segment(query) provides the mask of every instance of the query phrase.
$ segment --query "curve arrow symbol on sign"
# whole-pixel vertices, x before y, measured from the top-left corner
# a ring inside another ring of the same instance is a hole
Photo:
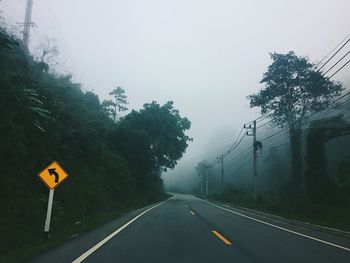
[[[58,183],[59,179],[59,174],[57,173],[55,168],[51,168],[53,169],[48,169],[48,171],[50,175],[54,175],[55,177],[55,183]]]

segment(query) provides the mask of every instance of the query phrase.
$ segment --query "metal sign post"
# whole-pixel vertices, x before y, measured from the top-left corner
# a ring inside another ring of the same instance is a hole
[[[50,227],[51,215],[53,203],[54,191],[54,189],[50,189],[49,192],[49,197],[48,202],[47,213],[45,223],[44,232],[47,233],[49,232]]]

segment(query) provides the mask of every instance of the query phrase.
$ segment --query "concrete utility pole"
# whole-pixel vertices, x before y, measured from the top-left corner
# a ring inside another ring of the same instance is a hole
[[[223,188],[224,184],[224,155],[219,155],[221,156],[217,157],[219,163],[221,163],[221,188]]]
[[[201,190],[201,194],[203,194],[203,169],[201,169],[200,172],[200,178]]]
[[[33,0],[27,0],[26,6],[25,17],[23,33],[22,38],[23,43],[24,47],[28,50],[28,47],[30,35],[30,27],[32,26],[32,22],[31,20],[32,16],[32,12]]]
[[[209,175],[208,171],[208,167],[205,168],[206,174],[206,196],[208,196],[208,175]]]
[[[256,120],[254,120],[253,123],[253,128],[251,125],[247,126],[245,124],[243,128],[247,130],[246,135],[249,136],[253,136],[253,180],[254,194],[254,198],[256,202],[257,200],[257,151],[259,147],[258,148],[256,137]],[[252,130],[252,134],[248,132]]]
[[[204,194],[208,195],[209,193],[209,170],[214,164],[211,165],[205,160],[199,163],[196,169],[199,171],[201,177],[200,181],[201,185],[201,193]]]
[[[256,202],[257,200],[257,153],[256,136],[256,120],[254,120],[253,125],[253,169],[254,187],[254,198]]]

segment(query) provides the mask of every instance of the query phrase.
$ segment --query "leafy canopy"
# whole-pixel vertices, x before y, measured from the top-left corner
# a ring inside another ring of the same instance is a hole
[[[316,66],[310,62],[307,57],[299,57],[291,50],[288,54],[271,53],[270,55],[273,62],[269,66],[267,71],[263,75],[263,79],[260,81],[265,87],[257,93],[248,96],[251,107],[261,107],[261,114],[267,114],[273,121],[281,126],[286,124],[293,129],[300,127],[302,121],[306,119],[308,114],[314,112],[319,111],[328,107],[333,97],[339,96],[342,90],[341,84],[330,80],[323,76],[322,72],[316,69]]]
[[[128,104],[127,97],[125,94],[125,90],[121,87],[117,87],[117,88],[113,90],[108,94],[114,97],[114,100],[105,100],[102,102],[102,106],[107,115],[112,117],[115,122],[116,122],[117,118],[117,112],[121,112],[129,109],[125,106]]]
[[[129,161],[139,164],[148,162],[153,165],[149,169],[155,172],[161,170],[165,170],[168,168],[174,168],[178,161],[183,155],[188,145],[188,141],[193,140],[185,134],[185,131],[190,129],[191,123],[187,118],[183,118],[179,115],[179,111],[173,108],[173,104],[172,100],[161,106],[154,101],[145,105],[139,112],[134,110],[129,114],[122,118],[117,128],[112,137],[115,145],[124,155],[129,156]],[[130,145],[134,141],[134,148]],[[145,150],[140,151],[140,147]]]

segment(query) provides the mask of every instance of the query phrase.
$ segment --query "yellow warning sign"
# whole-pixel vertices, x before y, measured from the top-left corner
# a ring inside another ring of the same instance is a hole
[[[39,178],[51,189],[55,188],[63,181],[68,177],[68,175],[59,164],[55,161],[52,162],[52,163],[38,174]]]

